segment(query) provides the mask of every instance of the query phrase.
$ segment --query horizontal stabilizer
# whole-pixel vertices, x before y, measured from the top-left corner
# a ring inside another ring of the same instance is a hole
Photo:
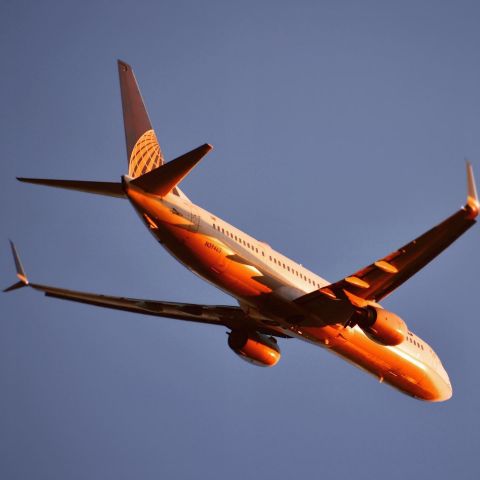
[[[213,147],[209,144],[205,144],[157,168],[131,181],[132,185],[136,186],[149,193],[161,196],[167,195],[177,184],[181,182],[196,165]]]
[[[79,191],[113,197],[126,198],[123,188],[121,183],[113,182],[78,181],[72,180],[37,179],[31,178],[25,178],[17,177],[17,180],[27,183],[43,185],[53,187]]]

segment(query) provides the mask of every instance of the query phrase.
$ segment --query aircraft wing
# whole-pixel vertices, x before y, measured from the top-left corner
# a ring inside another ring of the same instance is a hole
[[[71,290],[29,282],[22,265],[14,244],[11,241],[11,246],[19,281],[3,291],[7,292],[26,286],[42,292],[47,296],[91,305],[119,310],[199,323],[219,325],[232,329],[240,329],[251,328],[261,333],[279,337],[288,337],[282,333],[268,327],[259,324],[245,314],[241,308],[236,306],[206,305],[170,302],[112,296]]]
[[[444,250],[475,223],[475,219],[479,212],[480,206],[476,190],[471,164],[467,162],[467,176],[468,196],[466,205],[441,223],[406,245],[349,276],[322,289],[326,293],[332,292],[337,298],[352,293],[356,296],[366,300],[372,300],[377,302],[384,298],[426,265]]]

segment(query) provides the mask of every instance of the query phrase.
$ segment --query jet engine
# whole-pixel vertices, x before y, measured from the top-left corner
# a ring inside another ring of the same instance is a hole
[[[356,312],[354,316],[355,323],[359,325],[369,338],[378,343],[387,346],[394,346],[400,344],[406,339],[408,331],[406,323],[399,317],[390,311],[380,308],[369,306]]]
[[[257,366],[268,367],[276,365],[280,359],[281,355],[280,350],[275,339],[256,332],[235,330],[229,333],[228,343],[229,347],[242,359]]]

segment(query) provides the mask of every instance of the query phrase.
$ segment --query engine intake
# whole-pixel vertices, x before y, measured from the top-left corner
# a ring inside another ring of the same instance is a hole
[[[399,317],[393,313],[387,310],[370,306],[359,310],[355,315],[355,322],[359,325],[369,338],[376,342],[386,346],[394,346],[400,344],[406,339],[408,332],[408,328],[405,322]]]
[[[271,367],[277,364],[281,356],[280,350],[275,339],[256,332],[250,332],[239,330],[235,330],[229,333],[228,342],[229,347],[242,359],[254,365],[265,367]]]

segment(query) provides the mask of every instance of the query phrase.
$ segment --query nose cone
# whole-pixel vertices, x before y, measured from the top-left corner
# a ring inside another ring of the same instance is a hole
[[[436,398],[433,399],[434,402],[441,402],[449,400],[452,396],[453,395],[453,391],[450,383],[443,382],[443,386],[442,384],[440,388],[438,388],[438,392]]]
[[[437,402],[441,402],[449,400],[453,394],[453,390],[447,373],[443,366],[441,366],[436,369],[434,382],[435,386],[435,392],[434,397],[429,401]]]

